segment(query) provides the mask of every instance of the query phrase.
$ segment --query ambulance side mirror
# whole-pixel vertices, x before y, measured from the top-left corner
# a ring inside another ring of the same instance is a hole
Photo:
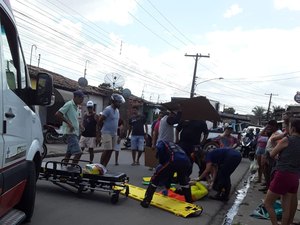
[[[46,73],[38,73],[37,76],[37,81],[35,95],[35,104],[33,105],[40,105],[44,106],[53,104],[53,81],[52,77]]]

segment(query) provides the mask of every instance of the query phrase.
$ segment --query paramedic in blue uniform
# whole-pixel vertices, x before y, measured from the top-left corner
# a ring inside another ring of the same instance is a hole
[[[145,208],[149,207],[151,201],[157,187],[158,186],[164,185],[168,188],[170,188],[170,182],[175,172],[177,173],[177,179],[180,185],[181,185],[182,193],[185,197],[186,202],[192,202],[191,191],[189,184],[189,170],[191,163],[189,158],[186,154],[183,149],[182,149],[177,145],[172,142],[160,141],[156,145],[158,160],[159,158],[159,164],[156,168],[155,174],[151,177],[150,183],[146,191],[143,201],[141,202],[141,206]]]
[[[240,152],[232,148],[219,148],[208,152],[204,152],[203,159],[205,158],[206,167],[202,174],[201,174],[197,180],[201,180],[209,175],[212,175],[212,181],[213,187],[217,192],[216,196],[211,196],[212,199],[223,201],[228,201],[231,187],[231,181],[230,177],[232,173],[233,173],[240,163],[242,158]]]

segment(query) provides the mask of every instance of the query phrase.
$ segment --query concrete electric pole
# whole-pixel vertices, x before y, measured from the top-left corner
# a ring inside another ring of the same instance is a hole
[[[278,96],[278,94],[274,94],[272,93],[270,94],[266,94],[264,95],[269,95],[270,96],[269,101],[267,112],[266,119],[267,117],[267,122],[269,120],[270,108],[271,104],[272,96]]]
[[[208,55],[202,55],[197,53],[196,55],[191,55],[185,54],[185,56],[190,57],[195,57],[195,62],[194,71],[192,83],[190,95],[190,98],[193,98],[195,94],[196,79],[196,75],[197,69],[198,58],[204,57],[208,58],[210,57],[209,53]]]

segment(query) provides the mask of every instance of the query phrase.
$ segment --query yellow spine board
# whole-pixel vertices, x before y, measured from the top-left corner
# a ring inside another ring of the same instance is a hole
[[[178,216],[187,217],[198,216],[202,213],[203,209],[202,207],[197,205],[185,202],[180,201],[176,199],[165,196],[159,193],[155,193],[151,202],[151,205],[165,210],[173,213]],[[141,201],[143,200],[146,191],[147,190],[142,188],[128,184],[129,188],[129,197]],[[120,192],[125,195],[125,190],[124,190]]]

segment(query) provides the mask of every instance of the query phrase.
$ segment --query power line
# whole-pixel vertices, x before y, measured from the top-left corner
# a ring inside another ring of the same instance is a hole
[[[159,79],[161,80],[160,77]],[[60,9],[60,8],[59,7],[59,9]],[[50,19],[51,19],[51,18],[50,17]]]
[[[101,52],[101,53],[101,54],[91,47],[92,46],[87,46],[86,47],[85,42],[81,42],[77,39],[68,35],[64,37],[61,37],[61,34],[54,34],[56,35],[57,35],[57,39],[62,40],[64,41],[62,43],[70,42],[70,44],[75,45],[77,50],[73,51],[73,55],[71,52],[71,48],[64,48],[67,50],[63,50],[63,51],[70,50],[70,53],[68,52],[69,55],[75,56],[75,52],[76,54],[76,58],[72,57],[71,56],[69,62],[71,62],[78,65],[79,64],[83,64],[87,58],[87,57],[82,56],[85,54],[81,54],[81,52],[86,53],[88,57],[90,55],[94,56],[94,60],[96,60],[96,56],[97,57],[101,58],[101,62],[102,61],[108,62],[107,66],[113,69],[116,67],[122,67],[121,69],[119,68],[115,68],[119,71],[125,73],[123,74],[128,74],[128,76],[133,76],[137,79],[140,79],[137,77],[142,77],[142,80],[156,84],[162,81],[159,79],[150,79],[157,74],[149,73],[145,73],[144,74],[145,70],[141,70],[137,71],[136,68],[131,67],[127,62],[121,61],[116,60],[116,58],[106,54],[106,53]],[[166,83],[167,84],[162,84],[166,87],[170,87],[174,90],[178,90],[185,93],[190,93],[187,91],[182,89],[182,87],[178,87],[178,86],[179,85]],[[49,52],[53,55],[58,56],[63,59],[67,58],[65,57],[61,57],[62,54],[56,53],[56,48],[53,49],[54,50],[55,49],[55,51],[50,51],[48,47],[48,52]],[[46,35],[39,35],[43,38],[51,43],[51,42],[55,43],[48,34]],[[50,34],[51,33],[53,34],[56,32],[52,30],[48,33]],[[91,35],[92,40],[96,40],[93,35]],[[44,25],[43,23],[40,23],[40,27]],[[99,73],[101,73],[105,74],[105,72],[99,71]],[[242,91],[237,89],[235,89],[241,93]],[[52,21],[56,22],[58,20],[56,19]],[[29,34],[30,33],[31,29],[28,29]],[[42,16],[46,16],[46,13],[42,13],[45,14]],[[43,61],[41,62],[44,62],[44,58],[43,56]],[[46,28],[44,31],[47,32]],[[48,12],[46,11],[48,10],[44,11],[42,12]],[[217,74],[212,71],[214,74]],[[71,42],[71,38],[73,39]],[[62,46],[60,47],[64,47],[66,46]],[[70,69],[74,69],[72,68],[70,67]],[[107,49],[107,46],[103,46],[106,47]],[[38,14],[38,9],[37,12]],[[42,21],[44,20],[39,20]],[[25,24],[27,23],[26,21]],[[60,44],[63,45],[65,44]],[[78,59],[77,63],[76,62]],[[175,86],[176,88],[173,87]]]
[[[106,31],[89,20],[82,16],[79,12],[74,10],[70,8],[71,7],[67,5],[62,3],[61,1],[57,0],[55,0],[61,4],[63,4],[66,8],[66,10],[72,10],[73,13],[74,11],[76,15],[80,15],[78,16],[82,18],[86,21],[88,22],[84,24],[87,25],[93,24],[94,25],[103,31],[108,35],[109,35],[109,32]],[[160,65],[164,65],[168,66],[168,67],[173,69],[176,70],[174,67],[171,67],[165,63],[161,62],[163,63]],[[127,59],[134,63],[134,64],[138,64],[137,63],[132,61],[132,59],[128,59],[126,56],[126,60]],[[120,42],[124,44],[124,41],[123,40],[119,40],[122,41]],[[60,9],[57,5],[55,6],[58,7]],[[70,16],[72,16],[74,18],[71,14]]]
[[[162,27],[170,34],[176,39],[183,44],[185,45],[187,44],[175,35],[165,26],[157,19],[149,12],[136,0],[135,1],[140,8],[142,9],[152,18]]]
[[[148,3],[162,16],[173,28],[187,40],[191,43],[195,45],[195,43],[190,39],[182,32],[178,29],[176,27],[171,21],[158,10],[150,0],[147,0]]]
[[[188,92],[172,85],[168,84],[164,84],[164,85],[172,88],[183,92]],[[145,77],[144,75],[137,73],[137,71],[135,70],[130,71],[133,72],[142,76],[147,79],[153,80],[156,82],[160,82],[161,84],[161,80],[155,80],[152,78],[152,79],[148,77]],[[58,33],[60,32],[53,30],[51,27],[52,32]],[[72,38],[68,36],[63,34],[64,37],[65,35],[65,38],[71,38],[72,40]],[[35,22],[39,22],[37,21],[33,19]],[[27,16],[27,18],[31,18],[29,17]],[[76,47],[80,47],[78,46],[76,45]],[[25,22],[28,23],[28,22],[29,21]],[[98,53],[99,52],[95,53],[98,54]],[[111,56],[110,58],[112,59]],[[128,69],[130,68],[125,68]],[[17,10],[16,12],[18,12]],[[67,39],[63,39],[65,40]]]
[[[168,41],[161,37],[162,36],[158,34],[153,31],[141,21],[131,13],[129,12],[127,13],[133,18],[145,28],[154,35],[170,46],[176,49],[177,50],[179,50],[179,48],[168,42]]]
[[[59,7],[59,9],[60,9],[60,8]],[[41,10],[41,9],[40,8],[40,10]],[[44,13],[44,15],[45,15],[45,14]],[[50,19],[51,19],[51,18],[50,17]]]

